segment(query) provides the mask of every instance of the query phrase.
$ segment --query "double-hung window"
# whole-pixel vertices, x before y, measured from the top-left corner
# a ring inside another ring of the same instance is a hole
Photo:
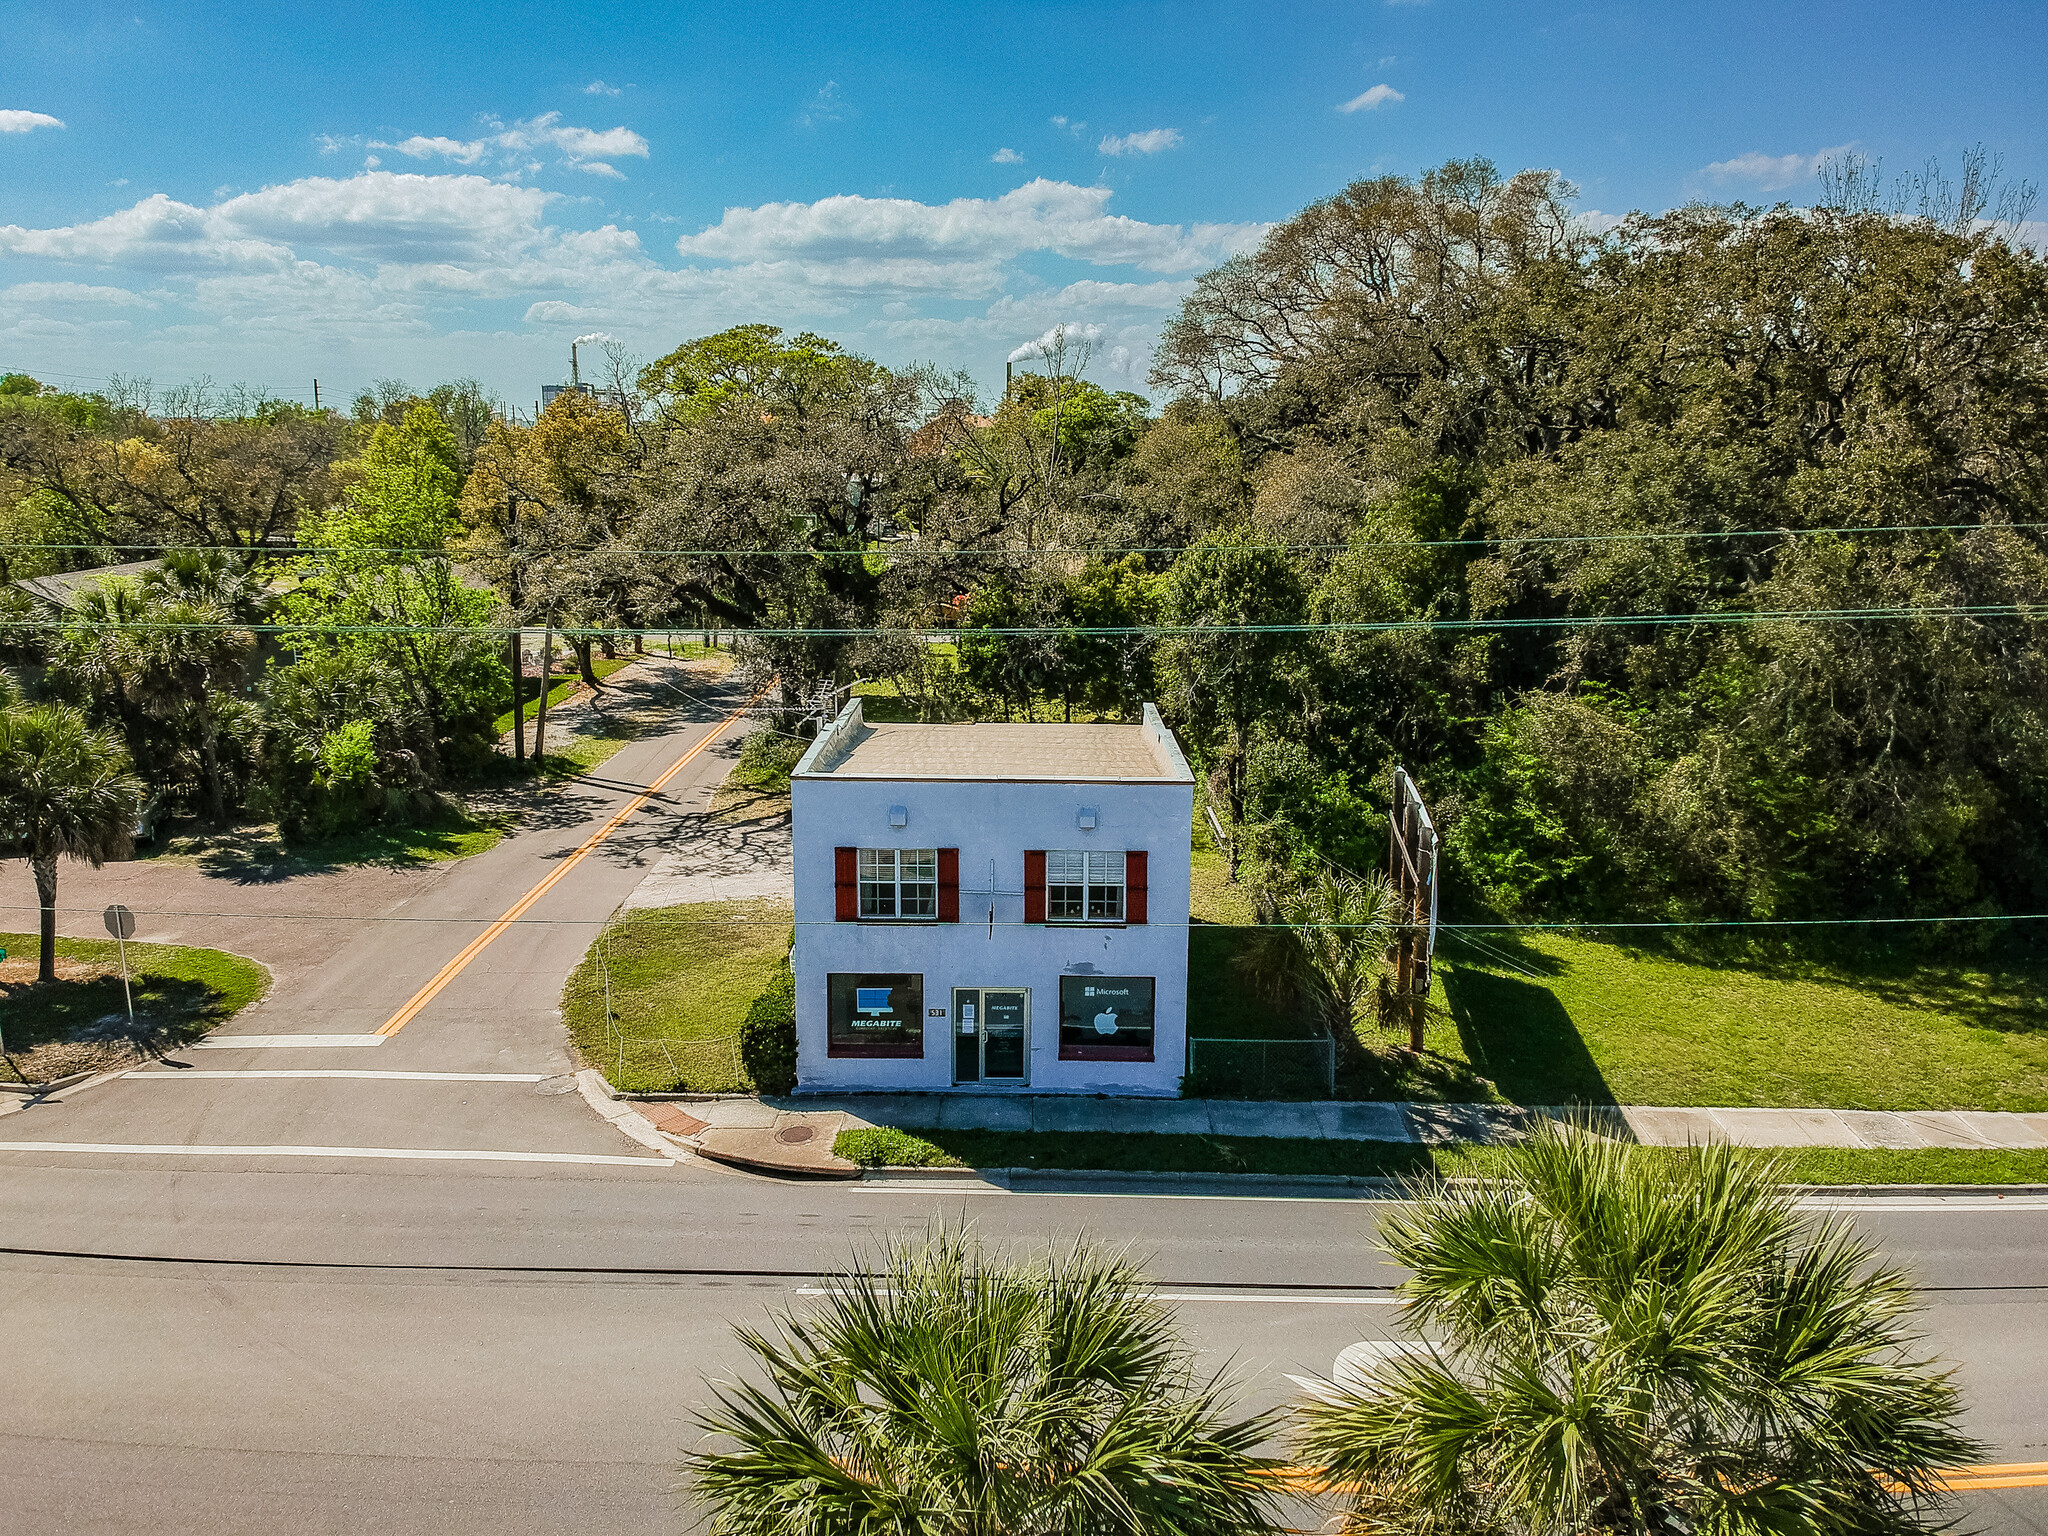
[[[935,919],[937,915],[938,876],[936,849],[859,849],[858,856],[859,916],[864,919],[878,918]]]
[[[1053,922],[1123,922],[1125,915],[1126,854],[1119,852],[1071,851],[1047,851],[1046,858],[1046,918]]]

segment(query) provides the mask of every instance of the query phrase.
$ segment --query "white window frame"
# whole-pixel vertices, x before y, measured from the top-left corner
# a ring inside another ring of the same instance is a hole
[[[937,922],[938,872],[937,849],[857,849],[856,883],[859,919],[865,921]],[[909,911],[907,906],[923,906],[925,911]]]
[[[1123,925],[1127,919],[1127,858],[1122,851],[1070,850],[1048,850],[1046,854],[1046,922],[1085,925]],[[1062,897],[1057,905],[1053,894],[1056,887],[1064,890],[1079,889],[1080,914],[1062,913],[1058,908],[1068,900]]]

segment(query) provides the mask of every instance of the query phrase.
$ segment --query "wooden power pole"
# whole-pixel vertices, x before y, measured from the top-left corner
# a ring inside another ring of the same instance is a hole
[[[1401,905],[1401,926],[1395,947],[1394,993],[1408,1021],[1411,1051],[1422,1052],[1436,928],[1438,835],[1418,790],[1404,768],[1396,767],[1393,776],[1390,811],[1389,881]]]

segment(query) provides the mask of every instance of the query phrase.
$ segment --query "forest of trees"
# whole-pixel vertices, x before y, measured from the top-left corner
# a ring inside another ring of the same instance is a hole
[[[1973,159],[1955,188],[1931,175],[1887,198],[1866,166],[1836,164],[1817,208],[1695,206],[1588,230],[1558,177],[1467,162],[1349,185],[1200,280],[1160,344],[1148,399],[1091,383],[1085,342],[1059,339],[995,401],[936,369],[891,370],[814,336],[753,324],[689,342],[642,368],[615,351],[605,388],[561,395],[530,425],[507,418],[475,385],[377,386],[346,412],[126,388],[73,396],[13,374],[0,386],[0,576],[10,581],[186,548],[142,581],[98,592],[60,625],[17,588],[0,597],[0,654],[30,691],[68,701],[126,741],[138,771],[195,816],[267,815],[309,833],[417,809],[479,768],[511,689],[503,628],[551,623],[588,659],[599,633],[708,625],[752,631],[747,664],[797,696],[822,679],[884,678],[926,718],[1126,718],[1157,697],[1257,862],[1269,870],[1378,865],[1389,770],[1406,763],[1436,807],[1451,860],[1446,899],[1519,919],[1932,916],[2048,911],[2048,274]]]

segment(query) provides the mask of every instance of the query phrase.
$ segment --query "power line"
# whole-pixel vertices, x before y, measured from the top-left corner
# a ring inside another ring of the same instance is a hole
[[[2048,920],[2048,912],[2041,913],[1794,919],[1754,919],[1645,921],[1576,919],[1528,923],[1437,924],[1440,931],[1462,934],[1477,932],[1537,932],[1876,927],[2016,923]],[[501,918],[375,914],[142,910],[139,916],[215,920],[317,921],[493,926],[501,922],[523,926],[601,927],[612,921],[612,915],[588,918]],[[785,915],[691,919],[632,919],[633,928],[758,927],[844,927],[838,920],[797,920]],[[1190,918],[1187,923],[1151,922],[1145,926],[1167,928],[1366,930],[1383,926],[1375,923],[1252,923],[1217,925]],[[996,928],[1076,928],[1085,931],[1088,926],[997,921]],[[0,903],[0,912],[41,912],[39,905]],[[62,915],[98,916],[100,908],[53,908]],[[962,897],[986,897],[989,893],[962,886]],[[996,896],[1016,900],[1019,891],[998,891]],[[985,922],[970,922],[962,926],[985,927]]]
[[[1232,551],[1279,553],[1335,553],[1367,549],[1448,549],[1810,537],[1910,533],[2048,530],[2048,521],[1998,523],[1839,525],[1798,529],[1782,528],[1616,532],[1435,540],[1382,539],[1335,542],[1268,542],[1228,546]],[[1214,546],[1050,546],[1038,549],[935,547],[912,541],[847,549],[770,548],[684,549],[621,548],[602,551],[644,558],[784,558],[831,559],[906,556],[941,558],[1065,558],[1113,555],[1180,555]],[[221,551],[281,557],[329,554],[425,556],[458,559],[462,555],[443,546],[328,546],[299,543],[247,545],[109,539],[98,543],[0,542],[0,550],[51,552],[91,552],[101,550]]]
[[[1588,615],[1541,618],[1483,618],[1253,624],[1201,624],[962,626],[755,627],[694,623],[642,627],[554,624],[531,620],[515,625],[271,623],[223,621],[169,621],[144,617],[120,622],[47,619],[0,620],[0,631],[113,633],[132,632],[235,632],[284,635],[431,636],[508,637],[548,626],[565,638],[620,639],[706,631],[765,639],[846,640],[888,634],[943,641],[966,639],[1200,637],[1240,634],[1284,635],[1510,631],[1608,627],[1858,622],[1931,618],[2048,620],[2048,606],[2033,604],[1982,605],[1918,605],[1857,609],[1732,610],[1679,613]]]

